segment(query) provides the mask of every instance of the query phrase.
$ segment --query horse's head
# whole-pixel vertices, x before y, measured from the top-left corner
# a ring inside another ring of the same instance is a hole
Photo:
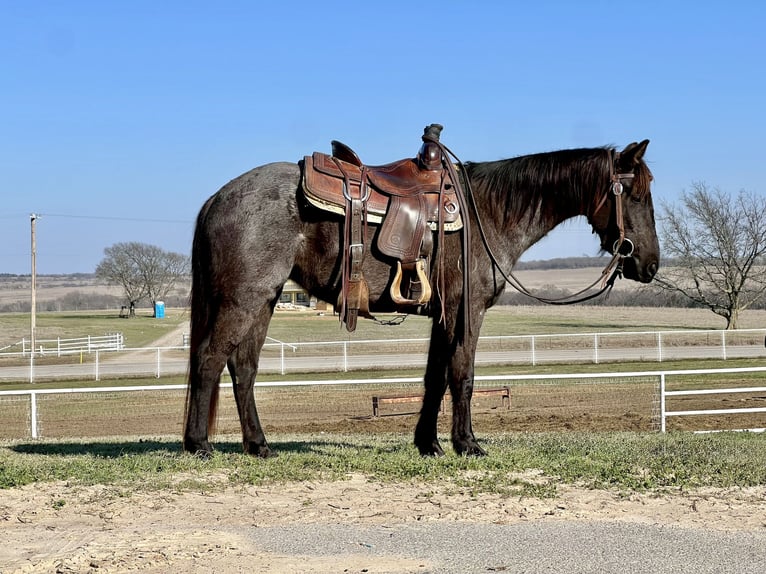
[[[602,249],[612,254],[619,253],[622,260],[623,275],[627,278],[646,283],[650,282],[658,271],[660,257],[650,185],[653,178],[649,169],[642,159],[650,140],[645,140],[639,143],[631,143],[621,152],[610,153],[609,162],[610,184],[606,194],[599,197],[594,211],[589,219],[594,230],[600,237]]]

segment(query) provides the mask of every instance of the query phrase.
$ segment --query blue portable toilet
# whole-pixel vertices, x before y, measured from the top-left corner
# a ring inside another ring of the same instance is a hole
[[[155,304],[155,318],[160,319],[165,317],[165,305],[163,301],[156,301]]]

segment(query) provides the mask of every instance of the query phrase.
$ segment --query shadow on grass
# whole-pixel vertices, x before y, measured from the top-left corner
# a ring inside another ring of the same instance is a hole
[[[128,456],[151,454],[193,456],[183,453],[180,442],[138,439],[140,440],[118,442],[100,441],[73,443],[74,442],[60,443],[29,442],[13,445],[8,449],[19,454],[24,454],[67,457],[87,455],[105,458],[117,458]],[[332,450],[345,449],[360,451],[375,451],[383,453],[391,453],[402,447],[400,444],[362,444],[338,440],[311,439],[304,441],[287,440],[270,442],[269,445],[275,454],[329,454]],[[241,442],[233,441],[215,442],[214,452],[228,455],[243,454]]]

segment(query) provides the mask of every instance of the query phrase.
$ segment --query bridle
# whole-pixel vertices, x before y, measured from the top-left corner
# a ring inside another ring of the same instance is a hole
[[[609,169],[610,168],[610,191],[615,197],[615,217],[619,231],[619,239],[615,241],[612,251],[614,255],[620,253],[622,258],[630,257],[634,251],[634,244],[630,239],[625,237],[622,198],[624,187],[622,180],[632,180],[635,176],[633,172],[619,173],[614,173],[614,165],[619,162],[619,154],[617,151],[613,160],[610,153]],[[592,217],[598,213],[605,203],[610,193],[606,193],[593,211]],[[621,253],[622,246],[627,243],[629,247],[627,252]]]
[[[611,290],[617,278],[622,276],[623,264],[624,260],[632,255],[635,249],[634,242],[625,236],[624,214],[622,197],[624,190],[623,180],[632,180],[636,175],[631,172],[621,172],[615,173],[614,166],[619,160],[619,153],[615,152],[614,158],[610,150],[609,159],[610,183],[609,189],[603,196],[594,209],[591,218],[597,214],[603,207],[611,194],[614,198],[615,219],[619,232],[619,237],[614,243],[611,258],[595,281],[583,289],[575,293],[558,298],[548,298],[533,294],[523,285],[513,273],[504,271],[494,256],[487,242],[480,223],[479,227],[485,247],[493,264],[509,284],[519,292],[542,303],[556,305],[568,305],[584,302],[595,298]],[[594,292],[589,292],[599,284],[600,288]],[[479,217],[474,204],[474,213]]]

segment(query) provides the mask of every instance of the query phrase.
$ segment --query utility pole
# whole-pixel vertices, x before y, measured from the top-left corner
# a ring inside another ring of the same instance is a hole
[[[30,323],[31,331],[31,351],[30,358],[34,357],[36,341],[36,224],[37,216],[34,212],[30,214],[31,226],[31,319]]]

